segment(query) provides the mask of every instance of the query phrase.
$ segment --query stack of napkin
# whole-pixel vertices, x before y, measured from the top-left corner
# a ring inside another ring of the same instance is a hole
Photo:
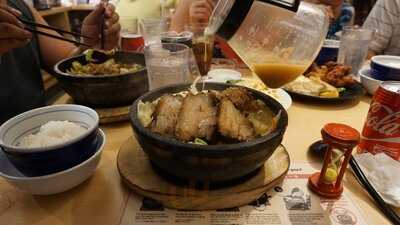
[[[400,162],[395,160],[383,153],[381,153],[374,155],[370,153],[364,153],[360,154],[354,155],[354,157],[363,171],[366,176],[371,184],[380,195],[385,202],[396,207],[400,207],[400,180],[398,177],[400,173]]]

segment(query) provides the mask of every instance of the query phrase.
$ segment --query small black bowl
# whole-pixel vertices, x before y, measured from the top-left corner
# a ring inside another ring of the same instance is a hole
[[[262,93],[252,89],[246,88],[254,97],[263,101],[276,114],[281,111],[281,115],[276,128],[273,132],[265,136],[246,142],[231,144],[209,145],[197,145],[184,143],[173,138],[159,135],[142,126],[137,116],[139,101],[146,102],[155,100],[164,94],[169,93],[175,93],[187,90],[191,84],[179,84],[161,88],[150,92],[138,98],[132,105],[130,115],[132,128],[139,143],[150,159],[153,164],[158,168],[180,179],[191,180],[198,182],[225,182],[242,177],[261,167],[264,163],[272,154],[281,142],[288,123],[288,115],[284,108],[274,99]],[[206,83],[204,87],[207,90],[224,90],[235,85],[220,83]],[[201,89],[203,84],[197,84],[197,88]]]
[[[117,52],[113,55],[97,54],[93,54],[93,57],[96,61],[96,63],[102,63],[109,59],[113,58],[116,62],[127,63],[135,63],[143,65],[143,69],[133,73],[128,73],[120,75],[93,75],[87,76],[68,74],[67,70],[71,68],[74,61],[77,61],[83,65],[88,63],[86,60],[85,55],[81,55],[65,59],[56,64],[54,68],[56,78],[60,83],[62,87],[73,99],[75,103],[95,107],[115,107],[119,106],[130,105],[135,99],[148,91],[147,71],[145,67],[144,54],[123,52]]]
[[[96,112],[88,107],[77,105],[54,105],[31,110],[21,114],[5,122],[0,128],[0,147],[9,159],[19,171],[28,176],[41,176],[54,173],[68,169],[81,163],[90,157],[95,153],[97,143],[99,118]],[[87,129],[84,133],[77,137],[66,142],[44,147],[23,147],[19,145],[20,140],[27,135],[37,132],[41,126],[51,120],[66,121],[72,121],[79,124]]]

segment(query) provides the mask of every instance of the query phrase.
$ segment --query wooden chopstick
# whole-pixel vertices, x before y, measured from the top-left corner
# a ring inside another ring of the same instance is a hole
[[[54,27],[49,26],[42,24],[37,23],[23,19],[19,17],[17,17],[19,21],[20,21],[25,24],[33,26],[56,31],[60,33],[70,34],[76,37],[83,37],[89,39],[93,39],[93,38],[82,34],[70,31],[64,30]]]
[[[33,33],[35,33],[46,36],[56,39],[62,40],[65,41],[79,45],[90,47],[92,47],[89,45],[84,43],[69,39],[63,37],[50,34],[40,31],[27,27],[24,28],[24,29],[29,31]]]
[[[388,219],[394,224],[400,224],[400,218],[392,208],[386,204],[379,194],[370,183],[355,159],[353,158],[355,157],[351,157],[350,161],[350,165],[360,183],[362,184],[369,194],[375,201],[381,210]]]
[[[101,49],[104,49],[105,47],[105,40],[104,36],[105,36],[104,32],[105,20],[105,14],[106,8],[108,4],[108,0],[105,0],[105,5],[103,9],[101,21],[100,27],[101,45]]]

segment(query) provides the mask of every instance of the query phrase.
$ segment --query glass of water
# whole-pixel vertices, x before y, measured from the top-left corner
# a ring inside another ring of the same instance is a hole
[[[145,58],[148,76],[149,85],[149,89],[152,90],[161,87],[173,84],[182,83],[186,83],[191,81],[191,75],[189,67],[189,47],[183,44],[173,43],[154,43],[156,44],[151,44],[145,47]]]
[[[339,49],[338,56],[338,63],[345,64],[343,65],[351,66],[352,70],[352,74],[358,78],[358,72],[363,64],[365,60],[368,53],[369,45],[374,35],[374,31],[372,30],[355,27],[345,27],[342,32]]]
[[[166,21],[162,18],[144,18],[146,19],[142,19],[140,24],[141,26],[141,32],[143,36],[145,43],[146,46],[152,44],[161,42],[161,33],[163,33],[167,31],[167,25]]]

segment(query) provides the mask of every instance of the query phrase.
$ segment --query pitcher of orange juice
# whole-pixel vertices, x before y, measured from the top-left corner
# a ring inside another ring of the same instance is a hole
[[[215,33],[228,42],[231,47],[241,58],[254,73],[268,86],[272,88],[278,88],[292,81],[304,72],[309,67],[316,57],[324,41],[329,25],[328,17],[323,9],[316,5],[298,0],[220,0],[216,6],[210,19],[206,33],[210,34]]]

